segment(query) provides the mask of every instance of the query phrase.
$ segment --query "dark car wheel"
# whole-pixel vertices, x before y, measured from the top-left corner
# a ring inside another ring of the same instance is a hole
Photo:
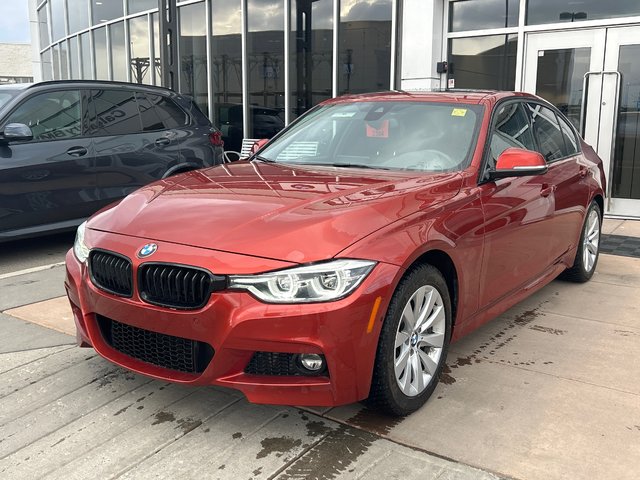
[[[392,298],[382,329],[379,341],[370,393],[367,403],[392,415],[401,416],[408,415],[422,406],[433,392],[438,382],[438,378],[445,363],[451,335],[451,306],[449,292],[444,278],[437,269],[429,265],[421,265],[412,269],[401,281]]]
[[[599,251],[601,231],[601,211],[599,206],[594,200],[587,211],[579,242],[575,260],[572,267],[563,272],[562,277],[567,280],[582,283],[590,280],[595,271],[599,255]]]

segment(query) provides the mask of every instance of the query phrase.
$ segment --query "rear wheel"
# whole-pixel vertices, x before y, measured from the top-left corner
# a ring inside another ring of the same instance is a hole
[[[370,393],[367,403],[390,414],[398,416],[408,415],[422,406],[434,391],[441,371],[445,363],[451,334],[451,310],[450,297],[445,280],[437,269],[429,265],[421,265],[412,269],[400,283],[393,296],[381,331]]]
[[[562,277],[568,280],[576,282],[585,282],[591,279],[595,271],[599,255],[599,251],[601,231],[601,211],[597,202],[593,201],[587,211],[574,263],[572,267],[563,272]]]

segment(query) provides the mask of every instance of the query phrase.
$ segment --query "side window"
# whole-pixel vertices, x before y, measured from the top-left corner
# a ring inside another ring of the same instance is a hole
[[[550,162],[567,156],[564,140],[555,113],[548,108],[538,104],[529,103],[528,106],[533,127],[534,134],[537,140],[539,148],[538,150],[548,162]]]
[[[145,132],[149,132],[163,130],[165,127],[155,107],[154,106],[144,93],[136,92],[136,98],[138,103],[142,124],[142,130]]]
[[[158,115],[166,128],[175,128],[187,125],[188,121],[186,113],[170,99],[160,95],[150,94],[145,94],[149,100],[155,107]]]
[[[559,121],[563,136],[566,149],[566,154],[570,156],[577,154],[579,151],[579,144],[574,131],[566,120],[560,116],[557,117]]]
[[[134,93],[135,92],[123,90],[93,90],[90,95],[89,110],[90,114],[89,127],[90,134],[97,136],[117,135],[126,134],[137,133],[141,132],[141,122],[137,104]]]
[[[493,168],[500,154],[507,149],[512,147],[530,150],[536,150],[535,143],[527,115],[521,102],[511,102],[498,107],[494,116],[492,132],[490,142],[490,161],[489,167]]]
[[[62,91],[42,93],[31,97],[17,107],[15,111],[11,113],[5,123],[23,123],[32,129],[34,141],[41,141],[72,138],[82,135],[81,108],[81,102],[80,91]]]

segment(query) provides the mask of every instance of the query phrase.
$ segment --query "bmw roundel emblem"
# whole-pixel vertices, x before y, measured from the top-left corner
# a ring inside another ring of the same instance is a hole
[[[158,246],[154,243],[151,243],[144,245],[139,251],[137,255],[140,258],[144,258],[148,257],[157,251]]]

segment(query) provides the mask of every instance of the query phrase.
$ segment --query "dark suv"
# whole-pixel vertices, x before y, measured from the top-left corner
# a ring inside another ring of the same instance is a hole
[[[222,163],[223,153],[221,135],[191,99],[164,88],[114,82],[86,81],[55,81],[35,84],[0,86],[0,241],[71,229],[100,208],[121,198],[143,185],[170,175]]]

